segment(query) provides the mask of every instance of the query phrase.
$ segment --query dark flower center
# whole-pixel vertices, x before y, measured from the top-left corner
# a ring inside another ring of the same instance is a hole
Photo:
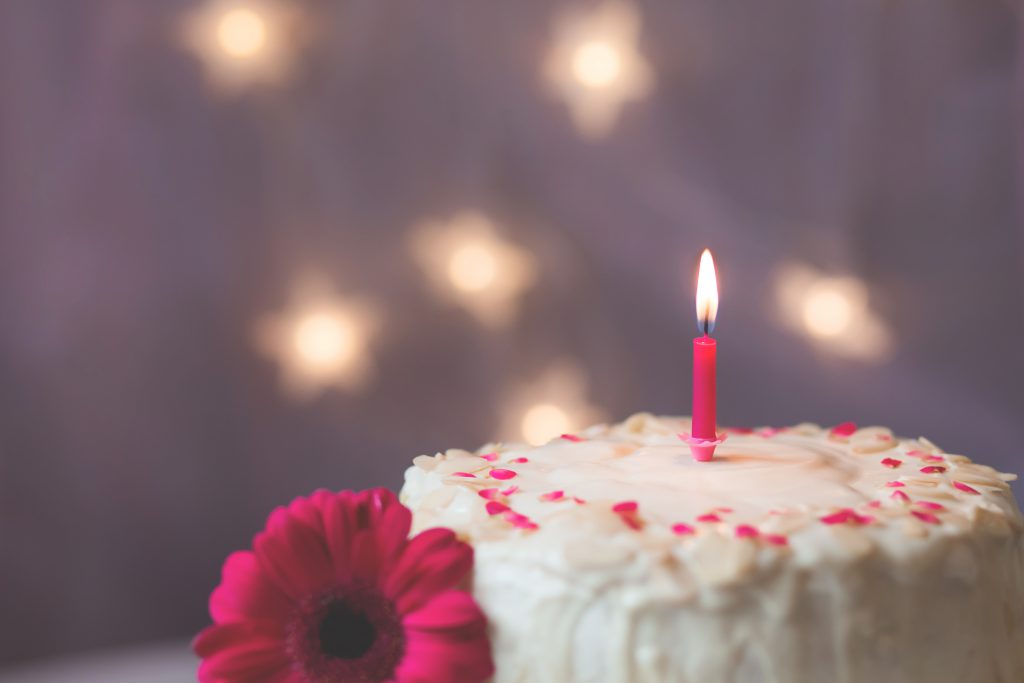
[[[341,586],[310,597],[296,605],[296,609],[285,630],[285,647],[293,666],[303,674],[303,680],[309,683],[373,683],[390,681],[405,652],[405,636],[400,619],[392,602],[383,596],[377,587],[356,584]]]
[[[342,601],[335,601],[328,606],[327,611],[319,627],[320,650],[327,656],[342,659],[357,659],[366,654],[376,641],[377,631],[367,614]]]

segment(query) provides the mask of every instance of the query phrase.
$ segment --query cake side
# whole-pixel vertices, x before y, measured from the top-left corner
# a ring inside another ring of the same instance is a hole
[[[880,427],[823,429],[813,425],[732,433],[711,463],[694,463],[677,433],[689,430],[688,420],[640,414],[616,425],[595,427],[539,447],[511,444],[419,457],[407,473],[402,498],[413,510],[416,528],[447,525],[475,545],[474,593],[493,624],[498,682],[688,681],[742,683],[758,681],[978,681],[1024,681],[1024,557],[1021,515],[1003,475],[960,455],[946,454],[925,439],[900,439]]]

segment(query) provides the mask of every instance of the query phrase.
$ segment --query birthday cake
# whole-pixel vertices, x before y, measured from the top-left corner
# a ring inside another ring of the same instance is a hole
[[[469,586],[489,625],[497,683],[967,683],[1019,683],[1024,680],[1024,545],[1022,517],[1007,482],[1015,478],[940,449],[925,438],[903,439],[880,427],[800,425],[781,429],[731,430],[711,462],[695,462],[679,434],[689,432],[690,420],[638,414],[619,424],[596,426],[537,447],[509,443],[418,457],[407,472],[400,500],[413,512],[413,531],[446,526],[473,547],[475,559]]]

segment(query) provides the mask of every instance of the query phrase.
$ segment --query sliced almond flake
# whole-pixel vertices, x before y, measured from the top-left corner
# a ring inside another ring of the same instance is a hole
[[[424,471],[433,471],[437,464],[437,461],[434,456],[424,455],[418,455],[413,460],[413,465]]]

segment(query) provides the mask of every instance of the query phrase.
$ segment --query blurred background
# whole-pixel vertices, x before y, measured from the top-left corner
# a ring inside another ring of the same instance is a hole
[[[1018,4],[996,0],[789,0],[773,3],[590,1],[487,3],[460,0],[408,3],[373,0],[4,0],[0,13],[0,667],[142,646],[119,664],[135,680],[187,680],[193,669],[183,644],[207,621],[205,602],[228,552],[246,546],[273,507],[316,488],[398,487],[414,455],[501,438],[536,440],[637,411],[688,413],[695,268],[705,245],[716,253],[722,299],[718,324],[721,422],[734,425],[880,423],[1011,471],[1024,471],[1024,241],[1022,21]],[[93,680],[77,665],[65,680],[58,664],[42,673],[15,668],[5,681]],[[106,658],[94,680],[118,679]]]

